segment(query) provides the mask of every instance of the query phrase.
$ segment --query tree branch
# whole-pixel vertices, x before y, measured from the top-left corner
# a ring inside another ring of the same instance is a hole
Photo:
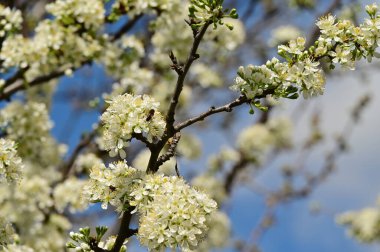
[[[167,161],[172,157],[174,156],[176,152],[176,148],[181,136],[180,132],[177,132],[174,136],[172,141],[167,152],[159,157],[157,161],[157,165],[158,167],[160,166]]]
[[[134,26],[143,16],[143,14],[140,14],[129,20],[115,33],[111,39],[112,42],[117,40],[123,36],[126,33],[131,30]]]
[[[174,93],[171,100],[170,105],[168,112],[166,116],[167,129],[170,133],[174,133],[173,129],[174,129],[173,125],[175,120],[174,118],[175,114],[175,110],[178,103],[179,97],[183,88],[185,78],[192,64],[195,60],[199,58],[199,56],[197,53],[198,48],[201,41],[210,24],[212,23],[208,22],[207,22],[195,36],[192,48],[191,48],[189,56],[181,72],[176,72],[178,73],[178,77]]]
[[[56,71],[44,76],[38,77],[32,81],[28,83],[21,79],[15,80],[14,78],[13,83],[8,82],[8,84],[0,94],[0,100],[8,100],[15,93],[28,87],[36,86],[62,76],[63,74],[64,76],[64,71]]]
[[[126,239],[132,236],[137,233],[137,229],[130,229],[129,226],[132,216],[131,212],[132,212],[134,208],[126,211],[123,214],[119,230],[114,246],[110,252],[119,252],[125,240]]]
[[[95,137],[97,133],[96,129],[90,133],[84,136],[77,146],[75,148],[72,154],[66,163],[62,166],[60,170],[62,171],[62,179],[63,181],[68,178],[75,161],[83,149],[87,147],[93,140]]]
[[[248,102],[250,101],[247,97],[242,95],[237,99],[232,102],[222,106],[215,108],[216,107],[211,107],[208,111],[201,114],[195,117],[189,119],[175,126],[174,128],[176,132],[182,130],[182,129],[191,125],[195,123],[203,120],[207,117],[214,114],[222,112],[230,112],[234,109],[233,108]]]
[[[159,166],[157,164],[158,159],[161,151],[164,147],[168,139],[174,136],[176,132],[174,128],[174,122],[175,110],[177,106],[181,92],[183,88],[185,78],[192,64],[199,56],[197,52],[199,45],[204,35],[211,23],[211,21],[209,21],[203,25],[200,31],[194,32],[194,39],[193,44],[186,62],[182,70],[178,72],[178,77],[174,93],[172,97],[168,111],[166,117],[166,127],[164,135],[160,141],[150,148],[151,154],[148,164],[147,169],[147,173],[154,173],[158,170]],[[171,55],[171,58],[174,58],[174,55]]]

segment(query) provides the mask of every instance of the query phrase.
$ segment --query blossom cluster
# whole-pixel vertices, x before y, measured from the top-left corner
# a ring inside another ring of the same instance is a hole
[[[51,11],[52,15],[57,15],[55,19],[45,19],[38,24],[35,30],[35,34],[31,39],[20,34],[16,34],[12,36],[8,36],[3,43],[3,47],[0,53],[0,58],[3,62],[1,71],[7,71],[13,68],[18,68],[25,69],[25,77],[28,82],[40,76],[49,74],[53,71],[64,71],[69,74],[73,68],[78,67],[87,61],[99,55],[102,49],[102,39],[97,37],[96,32],[103,23],[104,15],[104,7],[102,1],[98,0],[93,0],[89,1],[83,0],[62,0],[51,4],[47,5],[47,12]]]
[[[102,136],[103,145],[104,149],[109,150],[111,156],[116,156],[118,153],[122,158],[126,158],[126,154],[123,148],[129,145],[129,141],[133,136],[133,134],[144,134],[150,142],[162,136],[166,125],[162,115],[159,111],[159,103],[154,101],[152,98],[147,95],[139,95],[135,96],[130,94],[125,94],[114,97],[109,103],[110,105],[102,115],[101,119],[104,125],[104,130]]]
[[[65,210],[68,205],[69,207],[69,211],[73,213],[77,211],[83,210],[87,208],[87,202],[80,197],[78,197],[78,192],[82,191],[87,181],[78,179],[75,177],[71,177],[67,179],[62,183],[58,184],[54,189],[53,193],[54,203],[56,210],[61,213]]]
[[[179,247],[184,250],[192,249],[197,247],[201,239],[205,237],[207,233],[208,227],[206,223],[210,214],[216,210],[217,204],[205,194],[198,191],[192,188],[181,178],[174,176],[169,177],[162,175],[147,175],[144,180],[140,181],[140,186],[131,193],[131,198],[130,205],[135,206],[135,211],[139,212],[140,216],[138,235],[141,244],[146,246],[153,251],[160,251],[165,248],[174,248]]]
[[[216,211],[212,213],[207,221],[207,224],[210,228],[207,233],[207,237],[199,246],[196,251],[203,252],[207,252],[213,249],[218,248],[222,248],[227,245],[230,239],[231,231],[231,223],[227,215],[220,211]]]
[[[12,226],[5,218],[1,217],[0,218],[0,248],[5,245],[8,244],[13,243],[15,236],[14,238],[15,233],[13,228]]]
[[[377,208],[366,208],[359,211],[352,211],[341,214],[337,217],[337,222],[348,227],[348,234],[353,237],[362,242],[367,243],[378,241],[380,240],[380,210]]]
[[[103,1],[99,0],[58,0],[53,3],[46,5],[46,10],[55,16],[58,21],[67,26],[72,25],[78,24],[82,25],[87,29],[93,29],[98,30],[102,26],[104,22],[104,18],[105,10],[103,5]]]
[[[15,142],[11,140],[1,138],[0,141],[0,181],[4,181],[5,180],[9,182],[16,181],[16,180],[20,179],[21,174],[23,167],[22,161],[20,157],[18,156]]]
[[[12,187],[5,185],[0,185],[0,216],[5,218],[16,227],[22,227],[21,231],[18,231],[19,241],[23,246],[9,244],[4,251],[27,251],[56,252],[61,251],[65,243],[65,234],[71,226],[68,220],[61,215],[51,213],[47,219],[46,214],[53,206],[54,202],[51,197],[52,191],[48,181],[38,175],[34,176],[30,175],[27,179],[23,179],[22,183],[19,183]],[[50,235],[44,238],[47,233]]]
[[[0,38],[4,38],[7,34],[20,30],[22,21],[22,15],[20,11],[18,10],[12,10],[10,7],[6,7],[0,4]]]
[[[258,123],[243,130],[239,135],[237,139],[237,146],[241,154],[244,158],[256,163],[259,164],[262,162],[264,155],[270,148],[277,149],[286,149],[292,146],[292,131],[293,127],[291,121],[285,118],[275,118],[270,120],[265,124]]]
[[[130,69],[132,64],[137,62],[140,58],[144,56],[145,52],[142,41],[141,41],[135,36],[124,36],[119,39],[115,41],[113,41],[109,38],[105,41],[104,46],[104,50],[97,60],[104,65],[108,73],[116,78],[122,78],[126,75],[130,74],[137,75],[134,71]],[[123,89],[123,93],[128,89]]]
[[[127,13],[131,17],[144,13],[150,13],[156,11],[160,13],[170,11],[182,2],[179,0],[148,0],[150,1],[144,0],[116,0],[112,6],[112,12],[109,18],[112,21],[116,20],[123,14]]]
[[[127,206],[129,195],[142,175],[142,173],[133,167],[129,167],[125,161],[121,161],[116,163],[111,163],[107,168],[104,164],[96,165],[91,169],[89,182],[84,185],[82,192],[83,194],[83,199],[93,202],[101,202],[103,210],[107,208],[109,203],[110,204],[115,207],[118,212],[124,211]]]
[[[92,167],[101,165],[102,164],[102,160],[94,154],[92,153],[86,153],[78,156],[74,164],[75,170],[78,173],[84,172],[88,174]]]
[[[377,11],[377,5],[375,4],[366,7],[368,13],[370,17],[364,23],[357,27],[348,20],[338,20],[330,14],[320,19],[316,24],[320,29],[321,35],[312,47],[307,49],[305,43],[305,39],[300,37],[290,41],[288,45],[280,45],[277,52],[287,61],[281,62],[276,57],[269,61],[265,65],[259,66],[250,65],[246,67],[240,67],[233,88],[240,91],[249,98],[255,100],[270,95],[276,98],[280,97],[294,99],[298,97],[297,91],[300,91],[305,98],[322,94],[324,93],[325,80],[323,71],[320,66],[319,59],[326,59],[333,69],[335,64],[339,64],[343,67],[353,69],[356,61],[364,57],[370,62],[372,57],[377,55],[376,50],[380,36],[380,16]],[[260,103],[252,103],[260,108]]]
[[[39,159],[41,153],[37,153],[43,149],[43,147],[50,136],[49,132],[54,124],[51,121],[45,104],[33,102],[31,102],[24,104],[15,100],[15,102],[9,103],[5,108],[0,111],[0,115],[1,125],[6,133],[6,137],[18,143],[18,153],[22,158],[27,157],[30,159]]]
[[[191,0],[189,8],[189,16],[192,20],[191,26],[195,29],[209,22],[213,24],[215,29],[218,24],[224,24],[221,19],[225,17],[238,18],[238,15],[236,9],[231,9],[227,15],[227,10],[224,10],[222,5],[224,0]],[[233,29],[233,27],[226,23],[227,28]]]
[[[116,236],[109,236],[105,242],[101,241],[102,238],[106,232],[107,232],[108,228],[104,226],[96,227],[96,236],[94,237],[91,236],[90,228],[86,227],[87,228],[80,228],[78,233],[70,232],[70,238],[73,240],[65,245],[69,248],[74,249],[79,252],[90,252],[94,251],[92,246],[96,246],[101,249],[105,249],[110,252],[116,240]],[[126,252],[127,248],[125,244],[128,241],[125,241],[118,252]]]

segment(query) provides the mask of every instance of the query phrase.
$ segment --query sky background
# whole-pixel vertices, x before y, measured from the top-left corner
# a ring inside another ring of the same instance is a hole
[[[277,223],[264,236],[260,244],[263,251],[304,251],[313,252],[328,251],[365,252],[380,251],[380,245],[362,245],[347,236],[344,229],[336,224],[334,218],[335,214],[349,210],[359,209],[368,206],[374,206],[380,190],[380,136],[379,132],[380,126],[380,59],[378,64],[361,63],[357,72],[344,71],[328,77],[326,91],[322,97],[304,102],[300,99],[295,101],[286,101],[278,114],[290,114],[301,104],[308,108],[297,124],[295,139],[305,137],[309,129],[308,118],[315,109],[321,112],[322,128],[331,137],[336,133],[341,132],[351,108],[360,95],[370,92],[372,96],[371,103],[365,111],[359,124],[355,128],[353,134],[349,140],[351,148],[349,153],[342,156],[338,162],[338,170],[326,181],[306,200],[299,200],[279,208],[277,212],[278,216]],[[242,186],[233,192],[233,199],[227,202],[223,209],[230,217],[233,224],[233,234],[242,239],[249,239],[251,230],[255,226],[263,211],[263,199],[251,190]],[[62,142],[67,144],[72,148],[79,140],[82,131],[91,130],[92,124],[98,121],[98,114],[90,111],[76,112],[67,108],[64,101],[56,100],[53,105],[52,112],[52,120],[56,123],[52,133]],[[226,136],[224,131],[210,130],[201,134],[204,153],[201,158],[190,167],[201,167],[205,165],[207,156],[218,151],[222,145],[227,145],[243,127],[255,122],[255,117],[248,114],[248,107],[241,107],[234,112],[238,114],[239,121],[235,124],[231,135]],[[78,76],[73,78],[63,77],[57,93],[66,92],[71,89],[80,90],[96,89],[99,83],[112,81],[107,79],[101,69],[97,71],[90,71],[85,67]],[[262,183],[269,184],[276,184],[276,163],[270,169],[260,174],[259,178]],[[321,166],[323,160],[316,154],[308,159],[308,165],[312,168]],[[311,215],[309,208],[310,202],[319,202],[323,211],[318,215]],[[211,119],[214,124],[220,123],[221,115],[217,115]],[[210,104],[200,104],[197,109],[202,110]],[[372,1],[361,1],[363,5]],[[325,6],[327,1],[321,1]],[[87,70],[92,75],[86,75]],[[231,248],[223,251],[233,251]]]

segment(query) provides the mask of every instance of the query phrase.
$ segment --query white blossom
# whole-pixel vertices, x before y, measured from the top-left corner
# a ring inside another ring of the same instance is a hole
[[[102,135],[102,139],[105,149],[110,151],[110,155],[114,156],[118,154],[123,158],[127,157],[123,148],[128,146],[133,134],[142,134],[147,137],[148,141],[152,142],[162,136],[166,125],[162,115],[159,111],[159,103],[154,101],[152,98],[147,95],[142,95],[134,96],[130,94],[125,94],[114,97],[109,103],[110,105],[102,115],[101,118],[104,124],[104,130]]]
[[[140,181],[140,187],[136,188],[131,194],[132,199],[129,204],[136,206],[136,210],[141,215],[138,236],[141,244],[146,246],[153,251],[160,251],[165,248],[174,248],[179,247],[184,250],[197,247],[200,241],[207,233],[207,227],[206,222],[209,216],[216,208],[217,204],[205,194],[197,191],[186,184],[183,179],[175,176],[168,177],[161,175],[147,175],[144,180]]]
[[[126,209],[128,203],[129,195],[134,186],[142,175],[136,168],[130,167],[124,162],[118,162],[116,163],[111,163],[107,168],[104,164],[96,165],[91,169],[89,182],[83,187],[83,199],[92,202],[101,202],[103,210],[107,208],[108,204],[110,204],[117,208],[118,213]]]
[[[7,180],[5,181],[12,182],[18,180],[19,180],[23,169],[22,159],[18,156],[15,142],[11,140],[1,138],[0,141],[0,181]]]

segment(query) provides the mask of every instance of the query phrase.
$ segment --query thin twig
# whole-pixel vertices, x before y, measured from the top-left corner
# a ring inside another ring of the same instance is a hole
[[[176,154],[176,148],[180,139],[181,135],[180,132],[177,132],[174,136],[172,141],[171,142],[167,152],[159,157],[157,161],[157,166],[160,166],[167,161]]]
[[[175,131],[179,131],[186,127],[187,127],[195,123],[203,120],[207,117],[214,114],[222,112],[230,112],[234,109],[233,108],[243,104],[249,102],[249,99],[245,96],[242,95],[234,101],[222,106],[215,108],[217,107],[212,107],[207,111],[195,117],[189,119],[181,123],[180,123],[174,127]]]
[[[60,170],[62,171],[62,180],[65,180],[70,174],[73,166],[77,158],[84,148],[85,148],[92,142],[95,137],[97,133],[97,131],[95,128],[92,132],[84,136],[77,146],[75,148],[72,154],[66,163],[62,166]]]

